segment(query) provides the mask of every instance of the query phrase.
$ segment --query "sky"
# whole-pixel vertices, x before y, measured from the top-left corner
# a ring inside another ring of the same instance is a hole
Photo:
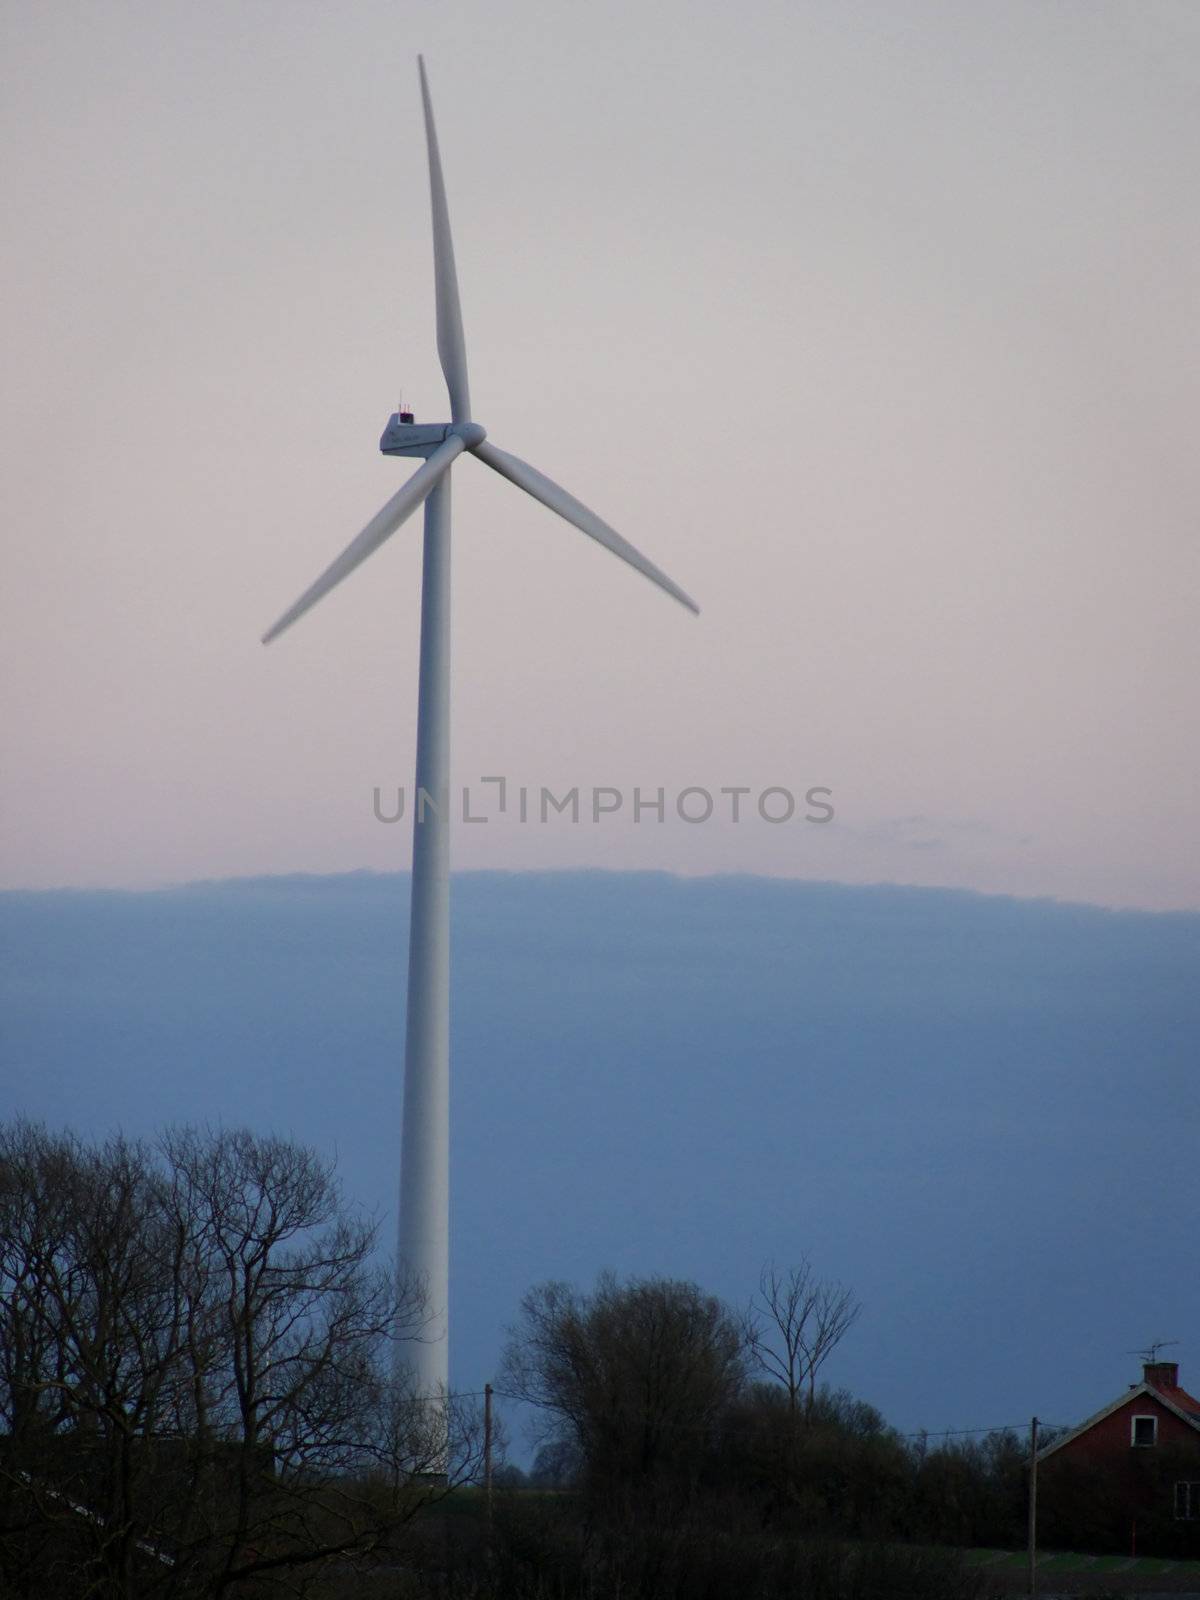
[[[4,5],[0,170],[6,222],[2,460],[6,544],[0,639],[5,760],[0,883],[140,887],[236,874],[404,868],[408,829],[378,821],[374,799],[412,782],[420,535],[415,522],[269,650],[259,636],[393,492],[410,466],[378,455],[377,438],[401,391],[422,420],[446,416],[434,341],[428,199],[415,56],[428,61],[454,227],[474,404],[491,437],[569,487],[699,599],[699,620],[472,460],[455,467],[455,774],[484,807],[486,774],[536,795],[581,789],[584,815],[520,823],[512,810],[456,832],[457,867],[610,867],[954,886],[1150,909],[1200,907],[1195,835],[1200,363],[1200,14],[1191,3],[831,3],[493,4],[137,3],[94,5]],[[685,788],[720,799],[702,825],[675,814]],[[757,814],[766,789],[801,801],[782,823]],[[634,788],[664,796],[665,821],[632,816]],[[804,822],[811,788],[828,789],[832,821]],[[621,811],[590,821],[595,787],[619,793]],[[735,824],[719,791],[751,791]]]

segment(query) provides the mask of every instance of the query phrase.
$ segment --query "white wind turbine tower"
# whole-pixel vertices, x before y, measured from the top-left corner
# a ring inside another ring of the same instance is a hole
[[[425,505],[411,906],[400,1189],[398,1264],[424,1284],[429,1322],[411,1365],[416,1395],[438,1403],[448,1394],[449,1138],[449,910],[450,466],[466,450],[645,575],[694,613],[699,609],[664,573],[584,505],[533,467],[493,445],[471,414],[462,320],[447,205],[433,114],[423,60],[418,58],[430,173],[438,351],[449,394],[452,421],[448,424],[416,425],[408,412],[392,415],[380,443],[384,454],[425,458],[423,464],[314,583],[263,637],[267,644],[297,620],[390,537],[419,506]]]

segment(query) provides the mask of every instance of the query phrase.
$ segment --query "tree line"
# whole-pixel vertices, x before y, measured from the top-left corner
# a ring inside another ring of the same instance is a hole
[[[856,1296],[806,1260],[764,1267],[756,1291],[737,1308],[685,1280],[601,1276],[590,1291],[552,1281],[526,1293],[501,1356],[496,1386],[527,1403],[540,1423],[533,1470],[499,1470],[495,1497],[449,1492],[482,1480],[482,1419],[473,1401],[432,1408],[409,1391],[403,1353],[426,1323],[421,1288],[378,1268],[375,1226],[345,1201],[331,1165],[297,1144],[240,1130],[169,1130],[151,1143],[115,1138],[96,1143],[18,1123],[0,1130],[0,1593],[67,1600],[292,1595],[462,1596],[464,1600],[803,1594],[814,1600],[974,1594],[974,1578],[932,1544],[1020,1545],[1024,1514],[1024,1448],[1012,1434],[935,1447],[899,1437],[873,1407],[824,1382],[826,1366],[861,1315]]]
[[[687,1521],[779,1535],[931,1544],[1020,1546],[1025,1535],[1027,1445],[1012,1431],[932,1444],[897,1434],[874,1407],[820,1381],[821,1370],[860,1316],[859,1302],[845,1286],[820,1278],[806,1259],[787,1269],[766,1265],[756,1293],[742,1309],[731,1307],[689,1282],[657,1278],[621,1282],[607,1272],[588,1294],[558,1282],[537,1287],[525,1297],[504,1354],[501,1382],[542,1418],[542,1444],[524,1481],[534,1488],[569,1490],[582,1515],[597,1524],[663,1526]]]

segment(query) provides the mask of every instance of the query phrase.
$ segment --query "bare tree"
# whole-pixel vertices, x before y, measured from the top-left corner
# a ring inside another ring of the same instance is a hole
[[[374,1263],[374,1228],[345,1205],[331,1167],[308,1149],[243,1131],[171,1131],[153,1148],[115,1138],[97,1148],[23,1125],[0,1131],[0,1487],[0,1577],[15,1594],[219,1596],[248,1583],[285,1582],[292,1593],[328,1564],[389,1549],[399,1530],[433,1494],[475,1471],[479,1428],[471,1412],[453,1404],[435,1419],[396,1376],[395,1340],[420,1337],[425,1323],[423,1300],[413,1283],[397,1286]]]
[[[154,1481],[155,1463],[140,1443],[163,1433],[164,1403],[179,1345],[178,1303],[169,1268],[164,1265],[155,1178],[143,1147],[118,1138],[91,1150],[69,1136],[51,1138],[38,1129],[20,1124],[0,1137],[0,1299],[3,1303],[3,1343],[16,1357],[5,1366],[0,1412],[13,1431],[5,1465],[23,1486],[27,1512],[48,1550],[65,1549],[84,1559],[93,1583],[115,1594],[127,1590],[143,1541],[137,1505]]]
[[[742,1320],[747,1347],[756,1366],[784,1387],[791,1413],[795,1416],[803,1399],[806,1420],[813,1416],[818,1372],[857,1320],[862,1308],[852,1292],[837,1282],[817,1278],[806,1256],[796,1265],[782,1271],[772,1262],[765,1265],[760,1275],[758,1294],[752,1298]]]

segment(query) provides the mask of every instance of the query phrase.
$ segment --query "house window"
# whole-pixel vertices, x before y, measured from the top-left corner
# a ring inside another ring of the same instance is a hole
[[[1156,1445],[1158,1420],[1156,1416],[1150,1415],[1134,1415],[1131,1422],[1131,1445],[1135,1447],[1150,1447]]]
[[[1174,1517],[1179,1520],[1200,1521],[1200,1481],[1181,1481],[1174,1484]]]

